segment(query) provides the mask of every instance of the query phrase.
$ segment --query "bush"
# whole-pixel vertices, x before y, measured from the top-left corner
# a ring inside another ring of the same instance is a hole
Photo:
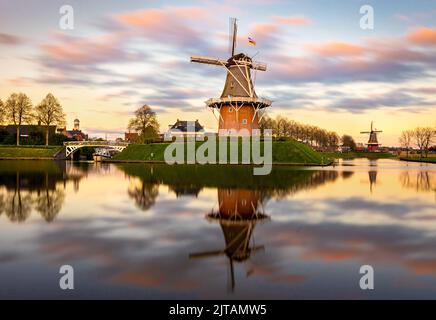
[[[13,140],[16,138],[13,135],[9,134],[9,132],[3,129],[1,129],[0,132],[0,144],[13,144]]]
[[[31,130],[30,129],[29,135],[27,139],[25,138],[20,139],[20,144],[27,145],[41,145],[45,144],[45,138],[44,133],[40,130],[36,128]]]
[[[65,135],[61,134],[54,134],[51,139],[52,141],[51,145],[64,145],[62,144],[66,141],[68,141],[71,139],[68,139]]]

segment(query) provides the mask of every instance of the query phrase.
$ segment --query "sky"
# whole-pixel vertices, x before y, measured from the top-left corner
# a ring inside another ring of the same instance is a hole
[[[369,130],[371,120],[377,129],[383,130],[378,139],[384,145],[398,145],[398,137],[402,130],[436,125],[436,0],[394,1],[260,0],[182,1],[50,0],[1,0],[0,5],[0,97],[4,102],[12,92],[25,92],[36,105],[49,91],[59,99],[67,116],[67,128],[72,128],[74,118],[80,118],[82,129],[91,136],[114,138],[122,136],[135,109],[147,103],[156,112],[162,132],[177,120],[199,120],[209,132],[217,129],[217,120],[204,104],[207,99],[220,96],[224,83],[226,71],[223,67],[190,63],[190,55],[201,55],[228,59],[229,16],[238,18],[238,33],[237,52],[243,52],[268,65],[266,72],[256,71],[256,93],[274,101],[267,114],[272,117],[279,115],[304,123],[353,136],[357,142],[366,142],[367,137],[359,132]],[[74,29],[60,29],[60,8],[67,3],[74,9]],[[374,29],[361,29],[361,5],[371,5],[374,10]],[[248,37],[255,39],[256,46],[249,46]]]

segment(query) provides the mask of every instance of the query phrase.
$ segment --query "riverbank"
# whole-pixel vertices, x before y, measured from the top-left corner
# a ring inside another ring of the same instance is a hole
[[[276,165],[298,165],[311,166],[330,165],[333,161],[316,152],[306,145],[296,141],[274,141],[272,144],[272,163]],[[136,163],[140,162],[147,163],[165,163],[164,154],[169,143],[159,143],[157,144],[134,144],[130,145],[122,152],[116,155],[111,159],[106,159],[107,162],[117,162]],[[241,162],[242,156],[242,148],[240,142],[238,148],[239,156],[239,162]],[[204,143],[202,142],[197,142],[195,146],[196,150]],[[228,163],[230,163],[230,152],[227,152]],[[185,160],[187,151],[184,147],[184,158]],[[263,142],[261,142],[261,150],[263,150]],[[218,161],[218,151],[217,149],[217,163]]]
[[[0,145],[0,159],[15,160],[40,160],[53,159],[57,152],[61,150],[62,146],[20,146],[4,145]]]
[[[327,158],[338,159],[352,159],[359,158],[376,159],[380,159],[393,158],[396,156],[390,153],[372,152],[343,152],[345,153],[337,152],[321,152],[319,154]]]
[[[431,163],[432,163],[436,164],[436,157],[418,158],[410,158],[402,157],[398,159],[402,161],[414,162]]]

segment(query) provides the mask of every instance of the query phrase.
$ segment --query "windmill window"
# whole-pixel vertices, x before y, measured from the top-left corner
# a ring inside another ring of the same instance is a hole
[[[228,112],[233,112],[233,108],[231,107],[230,106],[228,110],[230,111]]]
[[[247,124],[247,119],[243,118],[245,119],[242,119],[242,124],[245,125]]]
[[[234,88],[234,83],[232,80],[230,83],[230,88]]]

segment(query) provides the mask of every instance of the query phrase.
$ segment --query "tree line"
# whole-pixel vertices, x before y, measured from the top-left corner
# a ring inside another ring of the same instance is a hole
[[[307,144],[316,149],[326,151],[335,151],[340,143],[346,144],[350,143],[355,146],[354,140],[350,136],[344,135],[341,139],[336,132],[330,131],[311,125],[304,124],[279,116],[274,119],[267,116],[261,119],[260,124],[260,128],[263,133],[265,129],[272,129],[273,135],[278,139],[292,138],[296,140]],[[129,121],[128,130],[132,130],[138,133],[138,143],[145,143],[155,141],[159,135],[159,124],[156,118],[156,114],[148,105],[144,105],[135,111],[134,117]]]
[[[279,115],[274,119],[266,116],[260,120],[260,128],[262,132],[266,129],[271,129],[274,136],[279,138],[286,138],[288,137],[307,144],[316,149],[321,150],[326,150],[335,151],[342,140],[336,132],[326,130],[322,128],[313,125],[303,124]]]
[[[407,157],[409,156],[409,151],[412,145],[415,145],[419,149],[421,159],[425,154],[425,157],[428,157],[428,153],[432,143],[435,141],[436,135],[436,128],[428,127],[416,127],[418,128],[403,131],[400,136],[399,141],[402,147],[406,149]]]
[[[58,100],[53,94],[49,93],[46,96],[40,103],[35,106],[34,107],[31,100],[25,93],[12,93],[7,100],[3,103],[0,98],[0,124],[6,123],[16,125],[16,145],[20,145],[20,129],[23,124],[30,124],[35,120],[41,125],[45,126],[45,144],[48,145],[49,135],[49,127],[53,125],[64,125],[65,121],[65,114],[61,105]]]

